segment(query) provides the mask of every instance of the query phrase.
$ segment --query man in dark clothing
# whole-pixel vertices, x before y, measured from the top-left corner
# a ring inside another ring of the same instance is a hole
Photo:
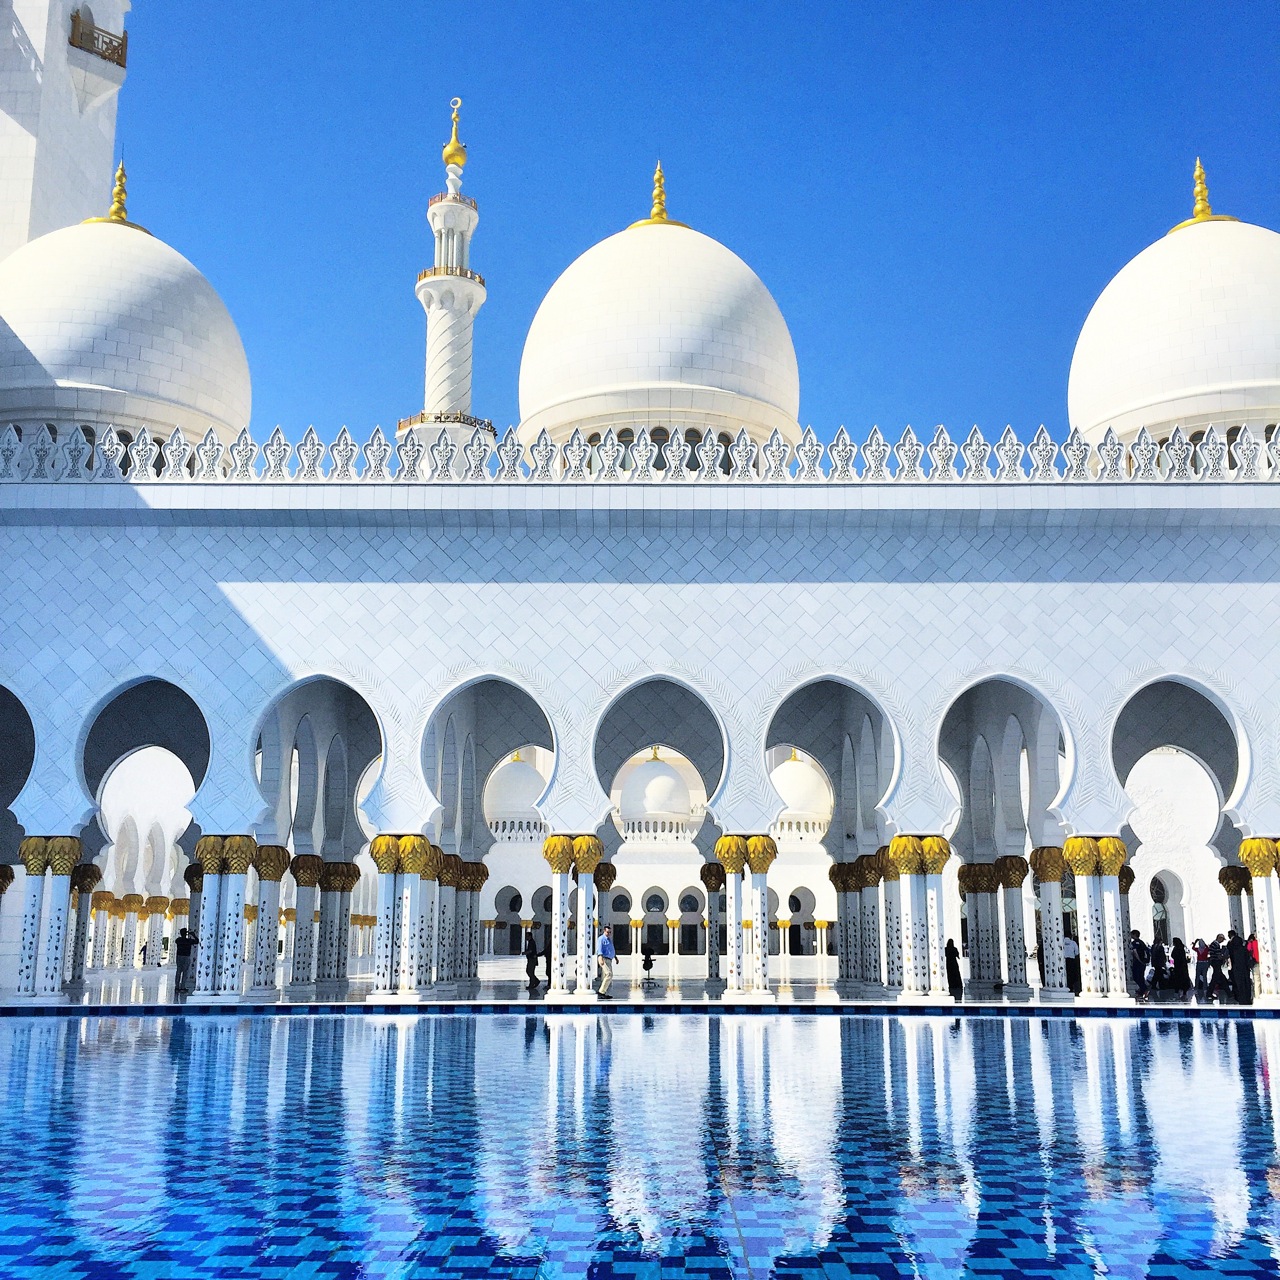
[[[194,951],[199,942],[197,936],[186,928],[182,928],[175,942],[176,964],[175,993],[187,993],[190,988],[190,977],[194,956]]]
[[[1238,1004],[1252,1004],[1252,976],[1253,960],[1245,941],[1236,931],[1232,930],[1229,934],[1227,951],[1230,964],[1230,982],[1233,997]]]
[[[1224,970],[1228,959],[1228,949],[1223,935],[1219,933],[1209,947],[1208,999],[1213,1000],[1221,1000],[1227,993],[1229,986]]]
[[[1136,999],[1139,1003],[1146,999],[1148,992],[1146,977],[1146,970],[1149,959],[1149,951],[1147,946],[1141,939],[1139,931],[1135,929],[1131,931],[1130,944],[1131,975],[1137,988]]]

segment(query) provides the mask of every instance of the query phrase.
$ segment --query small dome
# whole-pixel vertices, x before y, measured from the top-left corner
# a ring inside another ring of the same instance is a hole
[[[813,818],[828,822],[832,816],[834,800],[832,790],[822,769],[814,762],[792,757],[782,762],[771,771],[770,780],[785,804],[787,815]]]
[[[538,817],[535,806],[546,787],[546,781],[533,765],[523,760],[508,760],[491,773],[484,792],[483,805],[486,823],[503,820],[531,819]]]
[[[1180,423],[1186,432],[1207,425],[1266,424],[1280,421],[1280,234],[1242,221],[1216,220],[1189,221],[1140,253],[1107,285],[1088,315],[1075,348],[1068,384],[1069,421],[1089,440],[1098,441],[1111,426],[1122,440],[1132,440],[1143,425],[1158,439]]]
[[[674,426],[736,433],[744,424],[756,439],[766,438],[776,426],[790,442],[798,441],[799,377],[792,339],[776,302],[749,266],[719,242],[680,224],[650,219],[614,235],[585,252],[557,280],[541,304],[526,338],[520,373],[521,439],[530,444],[544,428],[559,442],[579,426],[585,434],[610,427]]]
[[[655,818],[686,820],[691,816],[692,804],[689,789],[677,770],[671,764],[659,759],[652,759],[641,763],[627,776],[621,791],[619,807],[623,823]]]
[[[248,423],[251,404],[250,373],[239,333],[217,292],[191,263],[164,242],[132,225],[104,220],[63,228],[31,241],[0,262],[0,420],[124,427],[135,433],[145,423],[156,436],[180,425],[189,439],[199,439],[211,424],[226,442]]]

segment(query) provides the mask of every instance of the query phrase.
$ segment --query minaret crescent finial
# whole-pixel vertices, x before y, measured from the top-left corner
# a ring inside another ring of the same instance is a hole
[[[652,197],[652,208],[649,216],[650,221],[663,222],[668,221],[666,206],[665,178],[660,159],[658,160],[654,173]]]
[[[467,153],[465,145],[460,142],[458,134],[459,118],[459,109],[462,104],[461,98],[456,97],[451,100],[452,116],[452,132],[450,140],[445,144],[442,153],[443,162],[446,166],[455,165],[460,169],[464,167],[467,159]]]

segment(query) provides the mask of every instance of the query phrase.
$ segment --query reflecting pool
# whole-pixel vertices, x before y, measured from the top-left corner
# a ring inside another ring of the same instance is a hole
[[[1280,1275],[1280,1137],[1274,1121],[1280,1078],[1280,1023],[902,1017],[569,1014],[544,1016],[309,1016],[0,1020],[1,1275],[8,1277],[527,1277],[868,1277]]]

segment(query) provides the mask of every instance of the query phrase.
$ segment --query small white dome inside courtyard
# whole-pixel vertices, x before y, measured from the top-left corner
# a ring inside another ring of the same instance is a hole
[[[483,804],[486,823],[504,820],[521,820],[537,818],[536,805],[546,787],[546,781],[534,765],[523,759],[513,758],[496,767],[484,789]]]
[[[673,765],[661,759],[652,759],[644,762],[630,772],[623,783],[619,808],[623,822],[635,822],[650,819],[688,819],[693,808],[689,787]]]

